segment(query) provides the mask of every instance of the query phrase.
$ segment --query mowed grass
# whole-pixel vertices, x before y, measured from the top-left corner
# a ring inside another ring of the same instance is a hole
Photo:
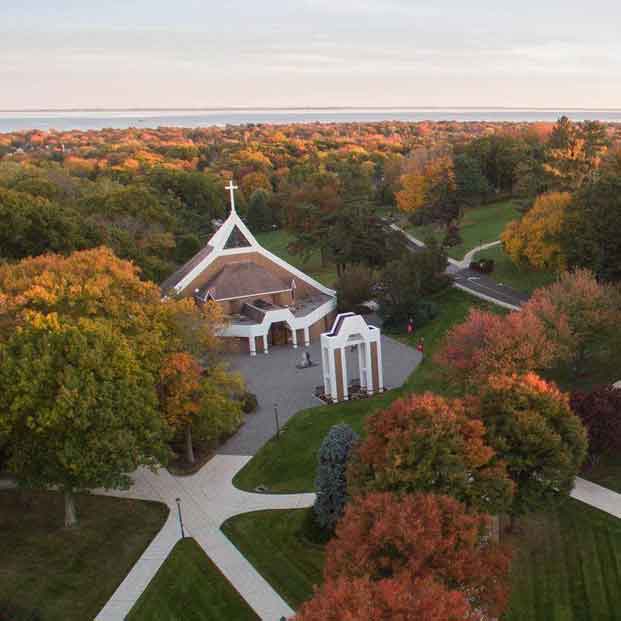
[[[508,223],[520,217],[520,213],[513,201],[504,201],[465,210],[460,225],[460,232],[462,239],[462,243],[447,250],[450,257],[461,260],[468,251],[480,245],[498,240],[502,232]],[[432,225],[413,227],[408,229],[414,236],[423,241],[430,236],[442,241],[445,235],[444,227],[439,228]]]
[[[279,439],[272,438],[234,478],[234,485],[250,492],[263,483],[271,492],[305,492],[313,489],[317,451],[328,430],[335,424],[346,423],[359,433],[363,432],[364,420],[371,413],[388,406],[392,401],[408,392],[419,392],[430,391],[450,395],[451,388],[431,358],[444,336],[450,328],[466,319],[471,308],[481,308],[498,312],[502,311],[459,290],[451,288],[432,299],[439,305],[439,316],[411,336],[405,333],[393,336],[414,346],[422,336],[425,340],[425,358],[402,388],[389,391],[366,400],[360,400],[308,409],[297,414],[287,422]]]
[[[515,264],[505,252],[501,245],[480,252],[476,254],[476,259],[492,259],[494,262],[494,271],[490,276],[496,281],[507,285],[519,291],[530,294],[536,289],[551,284],[556,278],[556,274],[551,271],[541,271],[519,266]]]
[[[254,621],[260,619],[207,556],[194,539],[186,538],[177,543],[171,553],[127,616],[125,621]]]
[[[62,495],[50,492],[31,492],[10,490],[0,492],[0,600],[7,600],[26,609],[40,609],[44,621],[83,621],[94,618],[127,574],[164,523],[169,510],[164,504],[91,495],[79,495],[77,505],[80,527],[73,529],[64,529],[64,507]]]
[[[601,621],[621,619],[621,520],[574,500],[568,500],[559,510],[528,517],[519,523],[513,540],[514,560],[512,567],[512,590],[509,610],[503,619],[507,621]]]
[[[222,529],[227,536],[280,595],[295,609],[312,595],[314,585],[321,585],[324,559],[324,547],[307,542],[302,535],[302,527],[307,509],[285,511],[264,511],[245,514],[233,517],[223,524]]]
[[[511,574],[511,596],[508,610],[502,621],[601,621],[621,619],[621,521],[577,501],[568,500],[560,509],[533,515],[518,521],[510,540],[514,553]],[[225,523],[223,530],[238,548],[293,608],[312,597],[314,586],[320,584],[323,553],[321,547],[307,543],[301,534],[305,510],[255,512],[235,517]]]
[[[621,455],[617,454],[603,456],[594,464],[588,465],[584,468],[581,476],[588,480],[615,491],[621,494]]]
[[[324,266],[321,265],[321,259],[319,251],[314,251],[305,263],[301,256],[291,254],[288,248],[290,243],[294,240],[294,236],[290,233],[283,229],[256,234],[257,241],[268,250],[323,284],[329,287],[333,287],[337,281],[336,266],[332,263],[328,263]]]

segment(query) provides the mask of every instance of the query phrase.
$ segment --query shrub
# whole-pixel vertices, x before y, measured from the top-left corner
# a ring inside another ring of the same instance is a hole
[[[257,409],[258,405],[258,401],[256,395],[250,392],[245,391],[241,398],[241,405],[243,413],[247,414],[252,413]]]
[[[459,226],[455,223],[451,223],[447,228],[445,236],[442,243],[443,246],[451,247],[456,246],[462,243],[462,238],[460,234]]]
[[[347,497],[347,483],[346,474],[348,461],[352,448],[358,439],[358,435],[346,424],[340,424],[332,427],[324,439],[319,450],[316,484],[317,497],[313,509],[320,527],[332,531],[343,512]]]
[[[587,429],[589,440],[589,450],[591,458],[597,457],[609,453],[617,453],[621,451],[621,389],[610,386],[605,386],[587,393],[583,392],[576,392],[571,395],[570,404],[573,411],[580,418]]]

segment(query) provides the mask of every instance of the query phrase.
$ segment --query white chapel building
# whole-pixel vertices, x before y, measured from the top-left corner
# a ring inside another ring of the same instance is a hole
[[[227,186],[231,199],[231,213],[203,249],[162,283],[161,288],[165,296],[193,297],[199,305],[211,299],[220,305],[230,321],[221,335],[237,340],[241,349],[255,356],[257,352],[268,353],[271,346],[286,345],[296,348],[300,345],[307,346],[330,328],[336,315],[336,292],[313,279],[260,245],[236,212],[234,192],[237,188],[232,182]]]

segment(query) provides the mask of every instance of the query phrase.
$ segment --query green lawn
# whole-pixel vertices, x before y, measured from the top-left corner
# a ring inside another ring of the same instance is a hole
[[[329,263],[325,266],[321,265],[320,255],[318,251],[313,253],[305,263],[300,256],[289,254],[288,247],[295,237],[284,229],[256,234],[257,241],[268,250],[304,272],[321,283],[329,287],[333,287],[337,279],[336,268],[334,264]]]
[[[570,499],[562,508],[555,512],[530,517],[519,525],[513,543],[515,556],[512,571],[512,591],[509,612],[505,615],[506,621],[596,621],[621,618],[621,521],[598,510]]]
[[[509,609],[503,620],[508,621],[596,621],[618,618],[615,611],[621,610],[621,521],[577,501],[569,500],[560,510],[531,516],[518,522],[511,540],[514,553],[512,572],[512,591]],[[305,514],[303,510],[252,513],[235,517],[226,522],[223,529],[227,535],[268,581],[295,608],[313,594],[313,586],[320,582],[323,557],[320,547],[308,543],[299,535]]]
[[[500,245],[492,248],[482,251],[476,255],[476,259],[493,259],[495,264],[494,271],[490,276],[497,281],[529,294],[533,292],[537,288],[545,286],[551,283],[555,280],[556,276],[552,271],[538,271],[517,266],[504,251]]]
[[[39,608],[45,621],[83,621],[94,618],[121,582],[165,521],[168,511],[164,504],[81,494],[76,501],[81,526],[70,530],[63,528],[64,506],[61,494],[41,492],[20,492],[12,490],[0,492],[0,600],[8,600],[24,608]]]
[[[587,466],[583,469],[582,476],[586,479],[591,481],[620,493],[621,493],[621,455],[608,455],[603,457],[595,464]]]
[[[178,542],[147,588],[143,593],[126,618],[127,621],[252,621],[260,619],[207,556],[194,539],[187,538]]]
[[[362,431],[364,419],[372,412],[385,407],[395,399],[407,392],[423,392],[427,390],[446,394],[450,392],[448,385],[431,359],[439,343],[450,327],[463,321],[471,308],[482,308],[499,312],[503,311],[452,287],[435,298],[440,310],[438,317],[409,337],[405,334],[398,336],[399,339],[414,346],[422,335],[425,339],[426,349],[426,359],[410,377],[402,388],[390,391],[366,400],[361,400],[314,408],[300,412],[288,421],[279,439],[274,438],[264,445],[258,453],[235,477],[234,484],[239,488],[251,491],[261,484],[266,485],[273,492],[302,492],[313,488],[317,449],[330,427],[341,422],[347,423],[358,432]]]
[[[320,584],[324,559],[323,547],[306,541],[301,534],[302,526],[307,510],[291,510],[289,511],[266,511],[244,514],[230,519],[222,526],[222,530],[259,572],[292,607],[296,608],[313,594],[313,585]]]
[[[456,259],[462,259],[467,252],[477,246],[498,240],[503,230],[509,222],[521,216],[515,204],[511,201],[503,201],[479,207],[465,210],[464,215],[460,224],[461,244],[448,249],[449,256]],[[409,227],[409,232],[419,239],[423,240],[431,235],[442,242],[445,234],[444,227],[440,229],[432,225]]]

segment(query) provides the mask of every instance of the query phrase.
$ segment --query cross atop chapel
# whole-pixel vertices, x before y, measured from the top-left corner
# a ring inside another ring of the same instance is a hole
[[[224,188],[230,191],[230,197],[231,209],[234,214],[235,212],[235,204],[234,191],[239,187],[235,185],[234,184],[232,180],[230,180],[228,185]]]

